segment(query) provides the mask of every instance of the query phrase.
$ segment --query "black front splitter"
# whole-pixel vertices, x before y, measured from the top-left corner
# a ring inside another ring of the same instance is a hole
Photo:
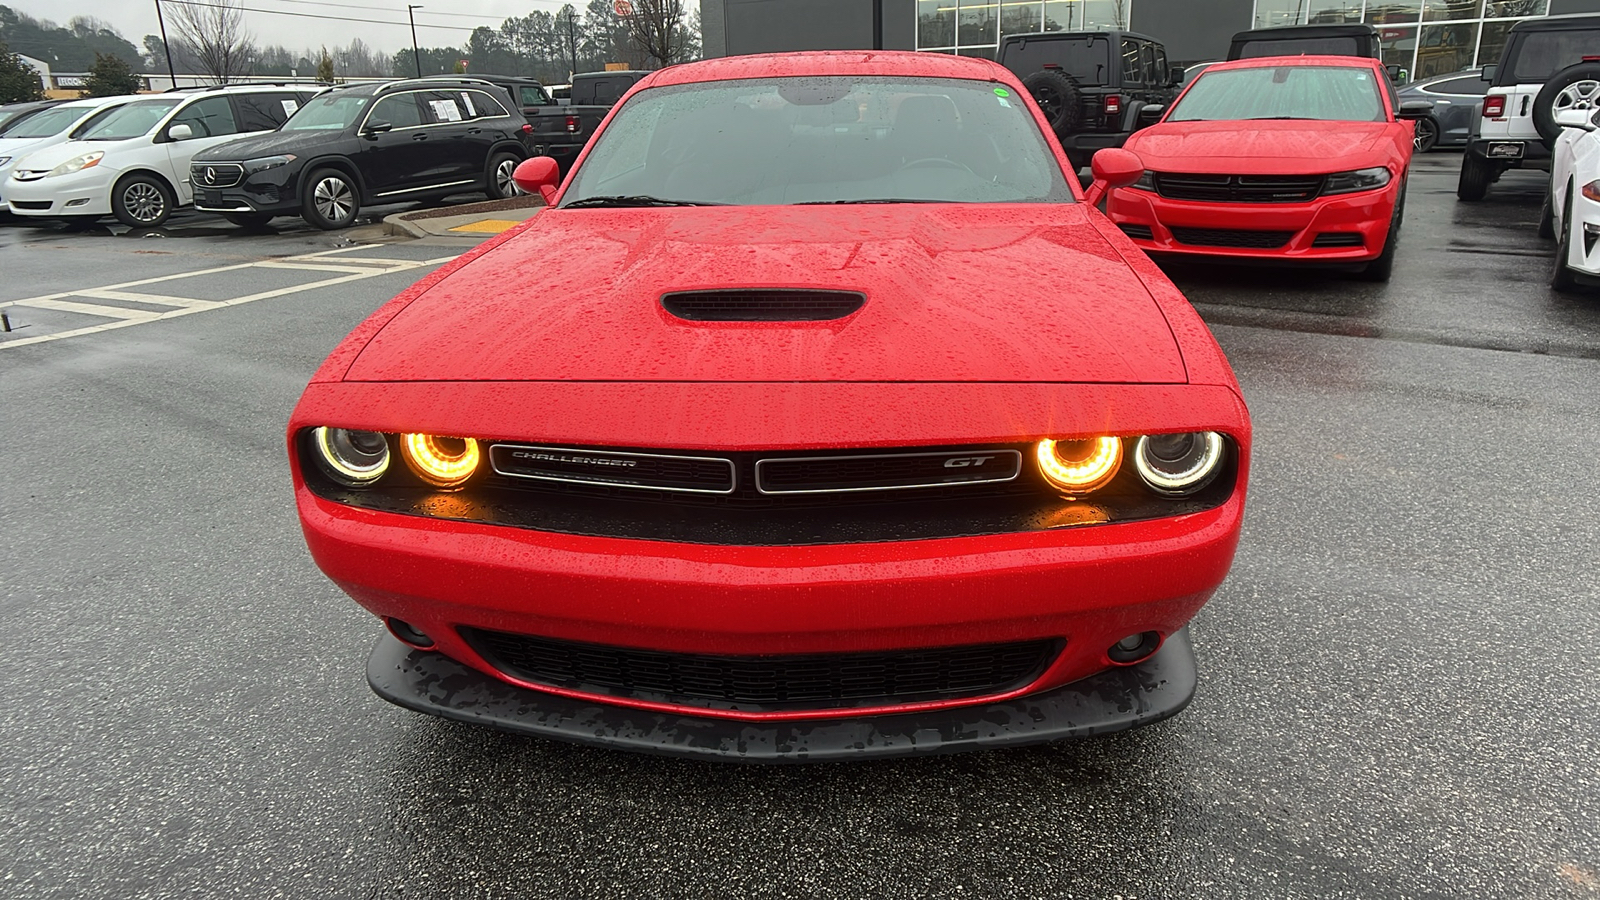
[[[375,693],[395,704],[421,712],[538,737],[664,755],[767,763],[847,760],[955,752],[1023,745],[1116,732],[1153,723],[1179,713],[1193,697],[1197,678],[1195,658],[1186,628],[1171,635],[1156,654],[1137,665],[1110,669],[1061,688],[1004,702],[866,718],[755,722],[662,713],[577,700],[509,685],[436,652],[414,650],[385,632],[369,657],[368,680]]]

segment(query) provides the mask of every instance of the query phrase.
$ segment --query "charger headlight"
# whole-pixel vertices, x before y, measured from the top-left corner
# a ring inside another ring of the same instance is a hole
[[[376,482],[387,472],[391,458],[388,441],[384,435],[377,432],[325,427],[318,427],[312,431],[312,441],[318,466],[332,480],[350,487],[363,487]]]
[[[1141,479],[1152,491],[1166,496],[1179,497],[1191,495],[1203,489],[1213,481],[1220,471],[1225,454],[1225,441],[1219,433],[1207,431],[1201,432],[1141,436],[1136,443],[1133,452],[1134,466]]]
[[[1146,169],[1142,174],[1138,180],[1133,183],[1130,187],[1149,192],[1154,192],[1157,190],[1153,178],[1154,173],[1150,170]]]
[[[1114,478],[1119,468],[1123,456],[1122,442],[1118,437],[1102,437],[1075,440],[1044,439],[1038,442],[1035,455],[1040,472],[1048,483],[1068,498],[1081,497],[1106,485]]]
[[[105,155],[103,151],[94,151],[89,153],[82,154],[62,162],[54,167],[46,173],[45,177],[57,176],[77,172],[97,165]]]
[[[1391,179],[1391,174],[1386,167],[1376,167],[1337,173],[1327,176],[1322,194],[1339,194],[1378,189],[1387,185]]]
[[[445,437],[418,433],[408,433],[401,436],[402,453],[413,471],[421,478],[434,486],[443,488],[456,487],[467,481],[476,471],[483,457],[478,442],[470,438]]]

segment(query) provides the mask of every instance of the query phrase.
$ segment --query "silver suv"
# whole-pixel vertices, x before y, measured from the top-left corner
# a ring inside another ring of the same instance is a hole
[[[1576,15],[1521,21],[1510,30],[1499,64],[1484,67],[1482,78],[1490,84],[1464,154],[1458,185],[1458,197],[1465,201],[1480,201],[1503,172],[1512,168],[1536,168],[1549,171],[1551,148],[1561,128],[1554,123],[1555,113],[1568,109],[1590,109],[1600,98],[1600,25],[1600,15]]]

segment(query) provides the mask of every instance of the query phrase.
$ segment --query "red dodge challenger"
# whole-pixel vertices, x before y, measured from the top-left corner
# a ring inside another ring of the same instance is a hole
[[[1373,281],[1389,279],[1403,213],[1406,176],[1413,149],[1413,124],[1400,118],[1396,99],[1380,61],[1353,57],[1298,56],[1249,59],[1212,65],[1191,84],[1157,125],[1133,134],[1125,148],[1138,155],[1148,169],[1135,185],[1112,191],[1107,207],[1108,215],[1139,246],[1147,251],[1248,260],[1299,261],[1357,267]]]
[[[1250,448],[1249,414],[1224,355],[1182,294],[1087,200],[1021,83],[989,61],[908,53],[854,52],[739,57],[671,67],[643,79],[617,106],[559,189],[550,159],[525,161],[518,182],[551,202],[540,216],[443,268],[381,308],[337,347],[308,386],[287,428],[297,507],[311,552],[324,573],[387,625],[367,665],[379,695],[411,709],[535,735],[653,752],[766,761],[821,760],[982,748],[1116,731],[1175,715],[1192,697],[1197,670],[1185,626],[1226,577],[1240,532]],[[1105,152],[1089,200],[1143,171],[1125,151]]]

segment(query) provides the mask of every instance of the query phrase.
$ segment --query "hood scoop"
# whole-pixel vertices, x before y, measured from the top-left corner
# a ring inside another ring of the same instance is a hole
[[[662,308],[677,318],[698,322],[811,322],[837,320],[853,314],[862,308],[866,298],[859,292],[783,289],[677,292],[661,296]]]

